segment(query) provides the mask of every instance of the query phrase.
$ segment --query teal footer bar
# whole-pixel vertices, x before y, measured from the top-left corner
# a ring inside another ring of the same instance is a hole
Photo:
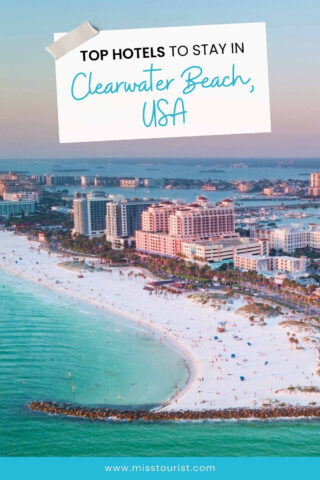
[[[300,479],[307,474],[317,475],[320,470],[320,458],[305,457],[301,458],[200,458],[187,457],[167,458],[160,457],[132,458],[27,458],[10,458],[0,458],[1,478],[6,479],[58,480],[71,479],[81,480],[86,479],[141,478],[148,475],[155,477],[172,478],[176,477],[183,478],[202,478],[231,479],[262,480],[291,478],[289,480]]]

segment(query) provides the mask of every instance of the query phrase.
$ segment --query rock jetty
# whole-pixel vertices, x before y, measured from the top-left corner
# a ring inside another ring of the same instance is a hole
[[[92,420],[136,421],[154,422],[188,420],[190,421],[215,419],[226,420],[235,419],[239,420],[250,419],[264,420],[282,418],[313,417],[313,418],[320,417],[320,406],[293,406],[289,405],[281,407],[248,408],[215,409],[196,411],[168,411],[142,410],[125,410],[76,406],[68,404],[57,404],[52,402],[44,401],[41,402],[31,401],[27,407],[32,411],[37,411],[52,415],[63,415],[84,418]]]

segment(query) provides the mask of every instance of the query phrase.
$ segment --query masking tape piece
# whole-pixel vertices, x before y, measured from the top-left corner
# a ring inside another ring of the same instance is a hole
[[[98,30],[93,27],[88,21],[87,21],[68,33],[58,40],[47,47],[46,46],[46,50],[57,60],[72,50],[76,48],[88,40],[92,38],[98,34]]]

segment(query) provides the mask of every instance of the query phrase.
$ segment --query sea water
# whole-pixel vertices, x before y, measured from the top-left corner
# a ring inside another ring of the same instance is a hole
[[[1,272],[0,289],[0,401],[1,416],[0,452],[7,455],[36,454],[42,449],[48,423],[51,419],[32,414],[26,407],[31,400],[48,400],[94,406],[109,406],[141,408],[157,406],[166,401],[180,388],[185,387],[189,374],[185,361],[171,345],[163,345],[153,332],[124,319],[102,311],[87,304],[75,301]],[[61,445],[60,454],[68,454],[67,439]],[[53,443],[60,442],[65,436],[63,427]],[[54,423],[61,424],[61,419],[55,418]],[[48,448],[44,454],[51,454]]]
[[[320,422],[312,420],[263,422],[201,422],[161,423],[93,422],[83,419],[53,416],[28,411],[27,404],[32,400],[48,400],[86,405],[112,405],[120,408],[153,406],[165,401],[174,393],[175,387],[182,388],[187,381],[189,373],[180,354],[168,345],[161,345],[151,331],[136,326],[120,317],[104,313],[97,309],[51,292],[41,287],[1,272],[0,295],[0,455],[5,456],[257,456],[261,455],[286,456],[320,456]]]

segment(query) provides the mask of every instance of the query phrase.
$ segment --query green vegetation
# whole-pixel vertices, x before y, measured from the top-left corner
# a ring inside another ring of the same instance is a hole
[[[34,235],[46,228],[51,227],[72,228],[72,223],[70,218],[64,214],[54,211],[49,211],[44,213],[40,211],[32,215],[24,216],[26,215],[17,216],[11,215],[3,222],[6,227],[15,227],[15,229],[21,232],[30,234]]]
[[[202,266],[191,262],[187,262],[181,258],[172,258],[155,255],[150,256],[145,256],[139,257],[138,264],[144,266],[154,273],[168,275],[173,275],[185,280],[196,281],[207,283],[212,279],[213,273],[208,265]]]
[[[79,261],[81,262],[62,262],[58,264],[59,267],[64,268],[68,270],[82,271],[83,270],[91,271],[92,272],[96,270],[96,269],[94,266],[88,265],[86,263]]]
[[[303,322],[303,320],[296,321],[298,320],[285,320],[279,323],[279,325],[287,327],[293,326],[291,327],[302,327],[300,328],[312,327],[312,329],[314,329],[318,331],[320,331],[320,324],[319,326],[312,324],[311,326],[310,323],[306,318]]]
[[[127,263],[128,259],[126,250],[119,251],[111,249],[111,243],[102,238],[97,238],[91,239],[88,237],[81,235],[74,235],[69,231],[67,232],[60,230],[52,232],[48,232],[47,236],[47,240],[50,244],[68,252],[72,252],[85,255],[89,255],[98,257],[106,263],[119,264]]]
[[[53,234],[48,236],[51,241],[55,241],[64,250],[90,255],[94,255],[101,256],[105,253],[108,253],[111,249],[111,243],[106,241],[104,238],[97,238],[91,239],[88,237],[81,235],[72,235],[72,232],[55,231]]]
[[[23,233],[27,233],[35,236],[40,230],[47,229],[50,227],[59,227],[65,229],[72,229],[72,220],[70,216],[63,213],[51,210],[51,206],[66,206],[67,202],[61,199],[61,194],[57,193],[51,194],[47,193],[41,197],[35,213],[27,216],[23,214],[15,216],[11,214],[9,217],[3,220],[4,225],[8,228],[13,227]]]
[[[293,392],[312,393],[320,393],[320,388],[319,388],[315,386],[292,386],[292,385],[287,388],[287,389],[289,392]]]
[[[273,307],[267,304],[263,303],[251,303],[237,309],[235,313],[246,316],[250,315],[249,316],[249,318],[252,322],[254,319],[254,315],[263,315],[269,317],[276,316],[280,314],[281,314],[281,308],[277,307]]]

